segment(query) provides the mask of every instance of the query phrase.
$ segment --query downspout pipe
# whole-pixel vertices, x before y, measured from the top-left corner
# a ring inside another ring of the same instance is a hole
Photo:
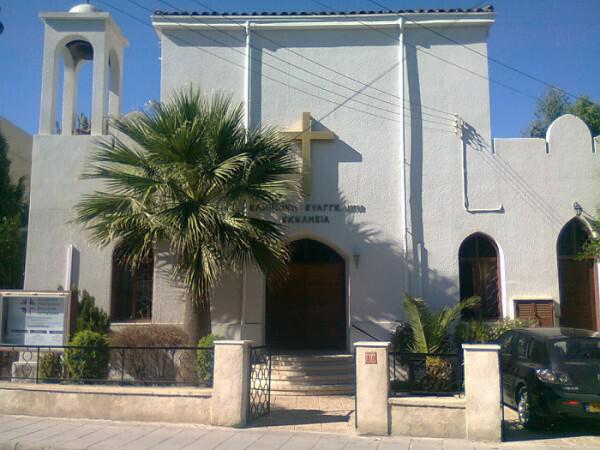
[[[398,81],[399,85],[401,126],[400,131],[400,171],[401,185],[400,190],[402,213],[401,219],[402,247],[403,256],[405,264],[404,273],[404,287],[405,291],[409,292],[409,282],[410,278],[409,267],[408,242],[408,206],[406,188],[406,132],[405,125],[406,117],[404,103],[405,105],[405,69],[404,20],[401,16],[398,20],[399,36],[398,56],[399,66],[399,77]]]
[[[246,36],[245,43],[245,66],[244,89],[244,117],[246,132],[250,131],[251,121],[251,68],[252,70],[251,63],[252,62],[251,55],[252,48],[251,43],[251,22],[246,20],[245,27],[245,32]],[[240,314],[240,339],[244,339],[245,337],[244,329],[246,325],[247,293],[247,268],[242,268],[242,278]],[[244,213],[247,214],[247,209],[244,205]]]
[[[484,208],[470,208],[468,194],[468,182],[467,159],[467,154],[468,146],[466,141],[464,132],[465,126],[464,121],[455,113],[455,131],[459,138],[461,149],[462,180],[463,200],[463,207],[465,211],[471,214],[498,213],[504,213],[504,208],[502,204],[497,207],[488,209]]]

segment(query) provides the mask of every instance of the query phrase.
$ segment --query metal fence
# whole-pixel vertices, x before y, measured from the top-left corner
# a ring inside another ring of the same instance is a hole
[[[270,414],[270,399],[272,354],[270,349],[266,347],[252,347],[250,358],[250,380],[249,399],[248,420],[259,418]]]
[[[10,346],[2,345],[0,349],[0,380],[20,382],[80,384],[99,384],[153,386],[212,386],[214,349],[209,347],[99,347],[68,346],[28,346],[20,345]]]
[[[389,352],[391,391],[394,396],[415,394],[424,395],[453,395],[464,392],[464,369],[462,357],[457,354],[424,354],[397,352]]]

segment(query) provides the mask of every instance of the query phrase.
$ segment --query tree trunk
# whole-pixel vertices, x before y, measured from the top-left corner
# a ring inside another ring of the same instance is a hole
[[[188,297],[186,304],[184,322],[184,330],[188,335],[192,345],[197,345],[199,339],[211,333],[212,330],[211,323],[210,305],[199,306]]]

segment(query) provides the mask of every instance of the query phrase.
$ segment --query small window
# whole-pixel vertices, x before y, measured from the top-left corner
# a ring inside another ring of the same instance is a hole
[[[119,261],[113,253],[112,304],[112,320],[117,321],[150,321],[152,316],[153,273],[154,273],[153,255],[151,254],[145,263],[141,265],[138,269],[134,271]]]

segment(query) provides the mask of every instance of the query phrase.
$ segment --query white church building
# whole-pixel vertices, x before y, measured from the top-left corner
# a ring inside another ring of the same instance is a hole
[[[422,298],[437,308],[477,294],[482,298],[481,306],[471,314],[488,321],[508,317],[536,318],[542,324],[600,329],[598,269],[594,262],[574,258],[591,232],[590,215],[599,206],[600,142],[580,119],[567,114],[553,122],[545,139],[492,139],[487,39],[495,19],[492,7],[478,9],[382,12],[213,14],[156,12],[151,18],[161,45],[161,100],[168,100],[175,90],[194,84],[206,94],[223,91],[245,106],[247,126],[268,125],[296,135],[303,157],[304,202],[282,212],[294,248],[289,280],[273,288],[257,270],[225,278],[214,296],[212,316],[214,333],[284,348],[333,348],[350,350],[352,342],[373,337],[384,341],[402,318],[404,292]],[[110,139],[109,116],[119,116],[128,41],[110,14],[92,6],[80,5],[66,13],[40,13],[45,29],[40,126],[34,142],[25,290],[56,290],[58,286],[87,289],[110,315],[114,324],[182,323],[185,309],[184,288],[170,279],[169,256],[156,250],[153,263],[133,276],[113,261],[113,249],[92,246],[80,226],[73,223],[73,208],[82,195],[100,188],[97,181],[79,179],[100,138]],[[77,78],[83,64],[93,64],[91,129],[76,128]]]

